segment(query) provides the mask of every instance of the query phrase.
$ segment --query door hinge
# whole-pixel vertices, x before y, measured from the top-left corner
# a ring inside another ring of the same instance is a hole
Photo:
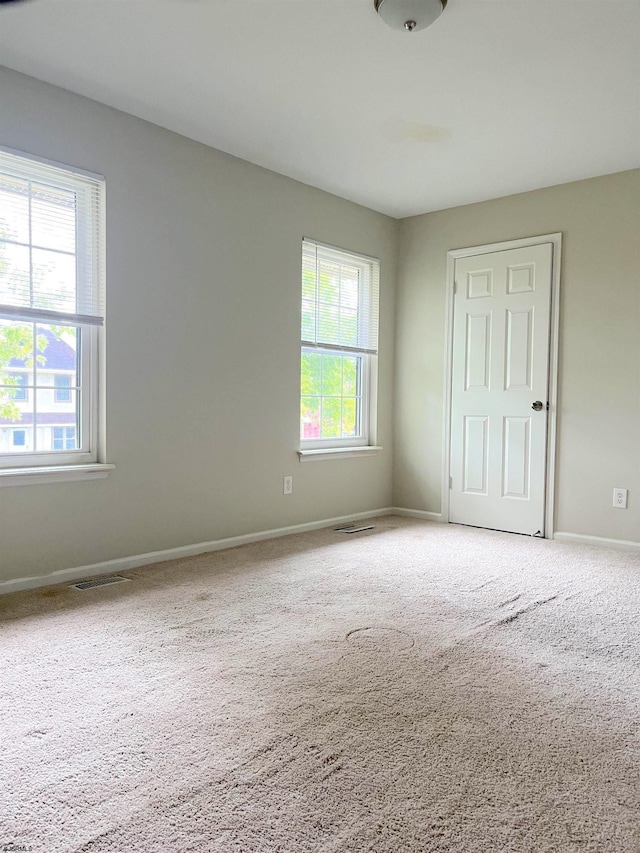
[[[453,294],[454,296],[457,294],[457,290],[458,286],[457,281],[454,280],[453,287]]]
[[[449,479],[449,489],[451,490],[453,487],[453,479],[451,476]]]

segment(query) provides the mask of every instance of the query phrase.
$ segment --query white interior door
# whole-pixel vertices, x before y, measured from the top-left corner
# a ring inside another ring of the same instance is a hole
[[[455,274],[450,449],[450,521],[459,523],[532,535],[544,535],[551,282],[553,244],[548,243],[461,258],[455,260]]]

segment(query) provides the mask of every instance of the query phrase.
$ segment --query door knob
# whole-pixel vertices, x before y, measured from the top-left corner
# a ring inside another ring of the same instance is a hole
[[[531,408],[535,411],[541,411],[543,408],[543,403],[540,401],[536,401],[532,404]]]

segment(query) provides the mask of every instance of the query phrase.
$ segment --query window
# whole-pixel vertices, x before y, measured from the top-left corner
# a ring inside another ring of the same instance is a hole
[[[17,430],[12,430],[12,443],[14,447],[24,448],[26,444],[26,431],[22,429]]]
[[[54,376],[54,398],[56,403],[67,402],[71,402],[72,399],[71,394],[71,376],[58,374]]]
[[[373,444],[375,419],[374,404],[377,364],[379,262],[375,260],[322,245],[305,238],[302,249],[301,413],[300,431],[301,451],[361,447]]]
[[[14,386],[8,395],[10,399],[17,401],[28,401],[26,384],[27,378],[25,374],[15,373],[9,375],[9,384]]]
[[[103,181],[100,177],[0,149],[0,425],[14,428],[12,442],[0,443],[0,469],[96,463],[98,456],[98,341],[103,318],[104,277],[103,262]]]
[[[75,427],[54,427],[52,430],[52,450],[73,450],[76,446],[76,431]]]

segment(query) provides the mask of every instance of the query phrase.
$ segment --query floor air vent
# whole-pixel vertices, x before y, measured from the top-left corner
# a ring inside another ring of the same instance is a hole
[[[74,588],[80,590],[87,590],[96,587],[114,584],[129,581],[130,579],[120,576],[110,576],[77,583],[70,585]]]
[[[335,532],[347,534],[352,534],[374,529],[374,525],[362,526],[355,527],[352,523],[351,525],[341,526],[343,527],[334,528]]]

